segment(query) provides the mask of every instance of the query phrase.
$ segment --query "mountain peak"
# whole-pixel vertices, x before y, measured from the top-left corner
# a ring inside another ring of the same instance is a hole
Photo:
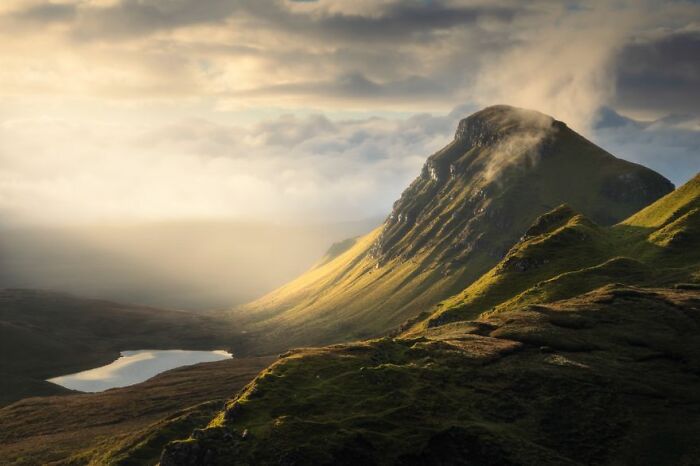
[[[516,132],[544,133],[552,129],[556,123],[565,126],[564,124],[547,115],[537,111],[504,105],[493,105],[485,108],[460,121],[455,134],[455,140],[464,141],[469,141],[476,146],[482,146],[499,140]]]
[[[409,260],[424,253],[440,264],[487,263],[502,257],[514,241],[516,232],[520,237],[537,216],[565,202],[600,224],[614,224],[674,189],[670,182],[651,170],[616,158],[576,133],[563,123],[541,112],[504,105],[495,105],[483,109],[460,121],[453,141],[428,158],[420,176],[411,184],[396,203],[371,253],[382,264],[394,259]]]

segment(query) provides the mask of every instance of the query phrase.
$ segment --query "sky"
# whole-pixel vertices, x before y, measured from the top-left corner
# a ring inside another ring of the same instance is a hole
[[[3,0],[0,4],[0,225],[222,219],[295,223],[353,220],[385,215],[430,154],[451,141],[458,121],[484,106],[501,103],[535,109],[554,116],[619,157],[645,164],[680,185],[700,170],[700,3],[693,1],[630,1],[328,0]]]

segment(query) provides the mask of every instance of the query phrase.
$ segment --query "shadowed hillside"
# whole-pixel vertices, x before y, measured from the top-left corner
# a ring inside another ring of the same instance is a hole
[[[453,141],[428,159],[421,173],[396,202],[392,213],[381,227],[354,242],[349,248],[327,260],[292,282],[256,301],[236,310],[233,314],[247,324],[250,350],[259,352],[299,345],[326,343],[378,335],[463,289],[498,262],[538,216],[564,203],[603,225],[612,224],[632,214],[670,191],[673,187],[665,178],[646,168],[615,158],[571,130],[563,123],[537,112],[504,106],[488,107],[461,121]]]
[[[170,311],[93,299],[80,298],[64,294],[33,290],[1,290],[0,298],[0,405],[28,396],[69,393],[65,388],[43,381],[48,378],[104,365],[118,358],[121,351],[128,349],[215,349],[230,348],[232,331],[230,321],[223,325],[216,318],[180,311]]]

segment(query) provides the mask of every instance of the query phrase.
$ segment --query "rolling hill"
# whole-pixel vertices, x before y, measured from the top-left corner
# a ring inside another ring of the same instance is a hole
[[[324,344],[379,335],[462,290],[501,260],[539,215],[565,203],[603,226],[618,222],[672,190],[671,183],[651,170],[616,158],[568,128],[565,124],[541,113],[505,106],[493,106],[474,114],[460,122],[453,141],[428,159],[420,175],[404,192],[384,224],[372,232],[334,248],[330,257],[294,281],[251,303],[228,313],[246,326],[248,351],[259,353],[301,345]]]
[[[545,302],[572,297],[609,283],[646,286],[691,286],[700,279],[700,174],[681,187],[627,220],[611,227],[600,226],[566,206],[562,206],[540,217],[499,264],[462,292],[439,304],[437,309],[422,325],[435,326],[455,320],[464,320],[487,311],[495,312],[516,304]]]

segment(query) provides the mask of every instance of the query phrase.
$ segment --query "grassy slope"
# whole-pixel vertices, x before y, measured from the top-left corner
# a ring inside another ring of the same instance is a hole
[[[162,447],[167,441],[188,434],[197,425],[205,422],[221,409],[223,401],[252,380],[259,371],[275,359],[267,357],[263,358],[235,359],[184,367],[165,372],[141,384],[99,393],[25,399],[0,409],[0,456],[2,464],[19,464],[34,465],[54,461],[75,464],[135,464],[156,462]],[[127,462],[122,462],[126,456],[132,458]]]
[[[432,269],[417,274],[416,260],[380,268],[376,268],[376,262],[368,253],[380,230],[376,230],[357,241],[354,246],[334,259],[313,269],[284,287],[247,306],[238,314],[245,325],[246,314],[263,322],[249,322],[248,329],[252,331],[251,346],[254,350],[262,351],[279,350],[312,342],[320,344],[333,342],[339,339],[352,339],[367,338],[404,320],[415,306],[429,306],[440,297],[455,291],[455,277],[445,277]],[[377,312],[381,308],[388,312]]]
[[[146,348],[151,349],[186,348],[191,349],[213,349],[230,346],[232,330],[229,322],[225,326],[213,318],[179,311],[168,311],[145,307],[119,304],[107,301],[78,298],[63,294],[30,290],[2,290],[0,297],[0,405],[28,396],[68,393],[65,389],[43,381],[48,378],[100,366],[117,358],[121,350]]]
[[[673,219],[677,218],[693,209],[700,207],[700,202],[698,199],[698,193],[700,190],[700,174],[698,174],[685,184],[627,219],[621,224],[633,227],[652,228],[658,228],[668,223]]]
[[[516,307],[507,312],[434,328],[415,338],[386,339],[292,352],[267,369],[202,430],[186,440],[169,444],[160,465],[205,464],[468,464],[493,465],[634,464],[695,464],[700,458],[696,439],[700,429],[700,295],[697,291],[638,289],[610,286],[571,300],[535,307]]]
[[[454,315],[443,309],[399,337],[290,352],[265,371],[209,423],[188,439],[168,444],[161,465],[166,466],[203,462],[207,464],[279,464],[616,464],[694,464],[700,461],[700,451],[695,440],[700,430],[700,291],[682,288],[636,288],[610,282],[635,281],[647,285],[696,279],[700,258],[696,244],[700,238],[694,213],[700,196],[700,185],[697,177],[688,184],[627,221],[612,228],[602,228],[563,206],[541,218],[498,266],[464,293],[444,304]],[[638,252],[649,264],[623,256],[630,251]],[[498,305],[495,311],[477,314]]]
[[[561,207],[540,218],[523,238],[499,264],[462,292],[440,303],[435,313],[426,314],[427,318],[419,322],[409,333],[420,332],[424,327],[477,317],[480,313],[519,304],[545,302],[571,297],[613,282],[641,285],[669,285],[687,282],[700,282],[700,214],[700,174],[677,190],[621,223],[610,228],[600,227],[567,207]]]
[[[597,221],[607,224],[621,220],[667,192],[672,187],[666,180],[646,168],[617,159],[558,122],[550,122],[551,126],[537,151],[526,155],[511,156],[496,178],[484,179],[493,169],[493,161],[504,159],[503,141],[492,143],[478,139],[486,130],[477,129],[473,140],[457,139],[429,158],[421,176],[416,179],[397,202],[393,213],[382,227],[357,240],[352,247],[285,286],[236,311],[236,317],[248,320],[251,351],[279,350],[293,346],[328,343],[377,336],[460,291],[496,264],[538,216],[564,202]],[[487,109],[471,117],[507,140],[513,127],[497,121],[505,110],[498,108]],[[516,130],[515,136],[530,135],[531,127]]]

